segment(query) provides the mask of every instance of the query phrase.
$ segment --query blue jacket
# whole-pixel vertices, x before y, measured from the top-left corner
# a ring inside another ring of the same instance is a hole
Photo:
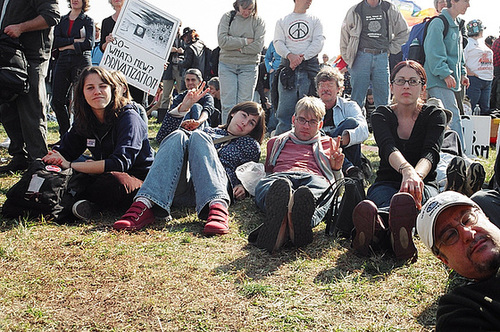
[[[443,88],[447,88],[446,84],[444,80],[447,76],[452,75],[458,84],[451,90],[460,91],[461,86],[460,81],[461,77],[466,75],[466,71],[463,54],[462,39],[460,32],[458,21],[453,19],[446,8],[442,10],[442,15],[448,20],[449,28],[447,35],[443,40],[444,25],[442,20],[435,19],[429,24],[427,34],[424,41],[424,50],[426,58],[424,65],[428,80],[427,84],[427,88],[439,87]]]
[[[103,125],[98,132],[94,132],[89,135],[81,135],[76,131],[74,126],[62,137],[61,144],[57,149],[67,161],[75,161],[87,148],[91,152],[93,160],[105,160],[105,172],[117,171],[127,173],[141,179],[145,178],[150,168],[154,158],[153,151],[149,143],[147,126],[134,109],[130,105],[126,105],[116,120],[112,125]]]
[[[82,11],[74,21],[70,35],[68,37],[69,19],[69,13],[63,16],[59,24],[55,27],[54,34],[54,40],[53,49],[69,45],[74,44],[75,50],[67,50],[73,54],[82,54],[86,55],[90,58],[92,49],[94,45],[95,30],[94,29],[94,21]],[[73,43],[75,39],[81,38],[83,33],[85,40],[82,42]]]
[[[275,69],[273,70],[276,71],[280,65],[281,61],[281,56],[276,52],[273,41],[271,42],[266,52],[265,57],[265,64],[267,72],[269,73],[271,69]]]

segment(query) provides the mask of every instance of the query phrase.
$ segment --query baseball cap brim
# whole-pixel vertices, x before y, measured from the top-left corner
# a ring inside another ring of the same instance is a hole
[[[436,221],[441,213],[446,209],[453,206],[463,205],[467,206],[478,207],[478,205],[468,197],[457,192],[451,191],[446,191],[435,196],[429,199],[422,208],[417,218],[416,224],[416,228],[422,242],[430,249],[432,249],[434,242],[434,234]]]

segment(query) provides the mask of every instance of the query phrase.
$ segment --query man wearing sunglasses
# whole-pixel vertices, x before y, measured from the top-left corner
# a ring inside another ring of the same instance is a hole
[[[422,241],[441,261],[461,275],[476,282],[456,288],[449,293],[441,297],[437,313],[436,326],[436,331],[477,331],[482,330],[489,331],[498,330],[500,323],[500,229],[488,219],[479,206],[469,198],[459,193],[451,191],[446,191],[426,201],[417,219],[417,231]]]

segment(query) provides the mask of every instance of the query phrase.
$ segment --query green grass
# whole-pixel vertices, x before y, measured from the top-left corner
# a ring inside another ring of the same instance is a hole
[[[264,216],[249,198],[231,206],[231,233],[221,237],[203,237],[203,226],[192,209],[173,210],[173,221],[158,221],[140,232],[128,233],[112,231],[111,225],[120,213],[104,213],[91,222],[59,225],[47,220],[0,220],[0,330],[11,331],[323,331],[429,331],[434,330],[436,306],[440,295],[463,281],[444,267],[417,239],[419,258],[415,264],[407,265],[382,254],[369,258],[359,258],[351,251],[349,241],[325,236],[323,223],[314,230],[314,243],[302,249],[286,249],[271,255],[248,244],[246,239],[250,231],[262,222]],[[20,178],[20,174],[0,176],[0,204],[5,200],[5,192]],[[488,160],[482,161],[490,175],[495,157],[493,152]],[[57,141],[56,125],[50,124],[49,142]],[[159,125],[150,125],[150,138],[155,136]],[[368,154],[374,166],[378,167],[376,153]],[[0,150],[0,155],[6,158],[6,150]],[[6,137],[0,132],[0,140]]]

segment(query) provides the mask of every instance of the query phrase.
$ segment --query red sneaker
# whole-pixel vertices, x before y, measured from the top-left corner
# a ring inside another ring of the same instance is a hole
[[[212,204],[209,208],[208,218],[203,231],[205,235],[221,235],[229,233],[228,218],[229,220],[228,210],[223,204],[217,203],[216,204]]]
[[[139,230],[145,226],[152,223],[155,219],[152,209],[149,209],[143,202],[135,201],[130,207],[127,211],[119,220],[114,223],[113,228],[117,230],[128,230],[130,231]]]

